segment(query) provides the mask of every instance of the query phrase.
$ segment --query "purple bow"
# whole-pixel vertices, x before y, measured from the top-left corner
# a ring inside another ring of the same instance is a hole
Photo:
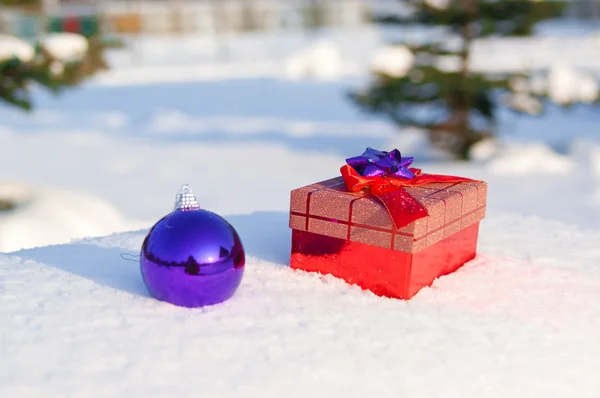
[[[390,152],[376,150],[368,147],[362,155],[346,159],[346,163],[355,169],[361,175],[366,177],[381,176],[392,176],[409,179],[415,177],[414,173],[407,168],[413,161],[414,157],[406,157],[402,158],[400,151],[396,148]]]

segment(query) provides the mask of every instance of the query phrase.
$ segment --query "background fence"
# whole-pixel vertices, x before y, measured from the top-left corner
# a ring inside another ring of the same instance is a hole
[[[45,0],[43,7],[36,9],[0,8],[0,32],[31,40],[42,32],[71,31],[90,36],[101,32],[106,35],[164,35],[193,34],[197,35],[234,34],[249,32],[304,29],[309,30],[325,27],[353,27],[368,24],[374,9],[402,7],[402,1],[398,0]],[[567,0],[570,4],[566,16],[581,20],[600,20],[600,0]]]
[[[171,61],[190,64],[207,62],[212,60],[225,61],[237,59],[259,57],[265,59],[284,57],[305,46],[318,37],[315,32],[337,30],[343,33],[336,40],[354,42],[347,48],[367,46],[374,40],[364,28],[371,24],[371,16],[379,10],[403,10],[401,0],[46,0],[43,9],[14,9],[0,8],[0,31],[31,41],[44,32],[74,32],[89,36],[100,35],[107,41],[124,41],[126,49],[110,57],[121,64],[154,65]],[[600,0],[571,0],[566,17],[581,21],[600,20]],[[271,44],[261,49],[260,41],[268,39]],[[162,45],[157,49],[157,37]],[[167,57],[163,56],[165,51],[171,54]]]
[[[176,0],[114,0],[110,1],[65,1],[49,3],[42,10],[29,10],[3,9],[0,15],[0,28],[3,32],[24,38],[33,37],[44,31],[68,31],[92,35],[100,30],[106,34],[131,35],[148,34],[152,35],[179,34],[208,35],[222,33],[232,34],[257,31],[264,31],[362,25],[369,22],[369,13],[368,2],[363,0],[335,0],[321,1],[309,0],[301,1],[287,0],[198,0],[194,1]]]

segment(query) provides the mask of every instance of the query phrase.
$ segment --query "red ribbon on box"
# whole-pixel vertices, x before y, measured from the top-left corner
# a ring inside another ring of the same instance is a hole
[[[387,172],[371,173],[376,175],[362,175],[349,164],[345,164],[340,170],[347,188],[351,192],[367,191],[375,198],[383,204],[396,228],[399,229],[411,223],[428,215],[427,209],[407,192],[403,187],[415,187],[433,183],[445,183],[474,182],[475,180],[462,177],[432,174],[423,174],[421,170],[416,168],[408,169],[414,177],[404,178]],[[396,150],[388,153],[373,150],[369,147],[363,156],[367,154],[372,158],[373,153],[377,152],[376,156],[385,156],[387,161],[395,156],[400,160],[400,153]],[[369,160],[370,165],[377,163]],[[356,158],[346,160],[348,161]]]

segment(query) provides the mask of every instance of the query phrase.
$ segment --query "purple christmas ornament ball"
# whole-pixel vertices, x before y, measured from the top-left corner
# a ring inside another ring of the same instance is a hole
[[[151,228],[142,245],[140,264],[143,280],[152,296],[159,300],[183,307],[198,307],[216,304],[227,300],[233,296],[240,284],[243,276],[245,261],[245,255],[242,243],[236,231],[225,219],[214,213],[200,209],[190,188],[185,184],[178,195],[175,210],[160,220]]]

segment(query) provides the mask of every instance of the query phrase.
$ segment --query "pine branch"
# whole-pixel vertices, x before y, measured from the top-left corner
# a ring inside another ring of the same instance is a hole
[[[37,5],[41,4],[41,0],[0,0],[0,6],[14,7],[15,6],[30,6]]]
[[[82,60],[65,63],[55,58],[41,46],[36,47],[36,56],[32,61],[24,62],[16,58],[0,63],[0,100],[24,110],[30,110],[33,104],[29,91],[30,84],[36,84],[55,94],[61,93],[64,89],[76,86],[97,73],[108,68],[107,64],[104,59],[104,50],[107,46],[95,37],[88,40],[89,46],[86,56]]]
[[[471,25],[477,27],[472,36],[475,38],[492,36],[499,34],[503,36],[519,36],[531,34],[533,27],[536,23],[561,16],[567,5],[566,1],[544,0],[499,0],[495,1],[473,0],[474,7],[466,10],[461,1],[452,1],[449,7],[441,9],[433,7],[420,0],[407,0],[414,10],[412,15],[404,16],[387,15],[376,17],[374,21],[388,25],[408,25],[445,26],[454,32],[458,32],[466,25]]]
[[[432,44],[411,46],[411,45],[407,46],[412,52],[416,54],[423,53],[432,55],[437,56],[452,56],[459,55],[461,52],[457,50],[450,50],[442,48],[441,44],[435,43],[437,44]]]
[[[500,32],[503,36],[517,36],[530,35],[535,24],[544,20],[555,18],[562,15],[567,5],[564,1],[545,0],[541,1],[528,1],[505,0],[496,2],[480,1],[478,17],[484,27],[485,27],[479,37],[490,36]]]
[[[415,55],[415,62],[408,76],[394,77],[379,73],[366,91],[351,96],[354,102],[365,111],[384,115],[399,125],[423,128],[427,130],[432,144],[454,154],[461,159],[468,159],[471,146],[480,140],[490,136],[495,131],[497,100],[503,97],[498,94],[511,93],[507,105],[520,113],[540,114],[548,98],[548,93],[527,93],[527,84],[515,84],[512,79],[519,78],[526,79],[526,73],[505,73],[497,74],[473,73],[470,61],[471,42],[479,38],[493,36],[514,36],[531,35],[535,23],[559,16],[565,8],[565,2],[542,0],[450,0],[450,6],[442,9],[433,7],[423,0],[401,0],[413,8],[409,16],[385,15],[376,19],[383,24],[399,24],[426,27],[445,27],[442,35],[433,35],[424,43],[403,44],[408,46]],[[448,55],[459,61],[455,70],[437,70],[438,60]],[[458,37],[460,41],[457,49],[445,45],[449,36]]]

